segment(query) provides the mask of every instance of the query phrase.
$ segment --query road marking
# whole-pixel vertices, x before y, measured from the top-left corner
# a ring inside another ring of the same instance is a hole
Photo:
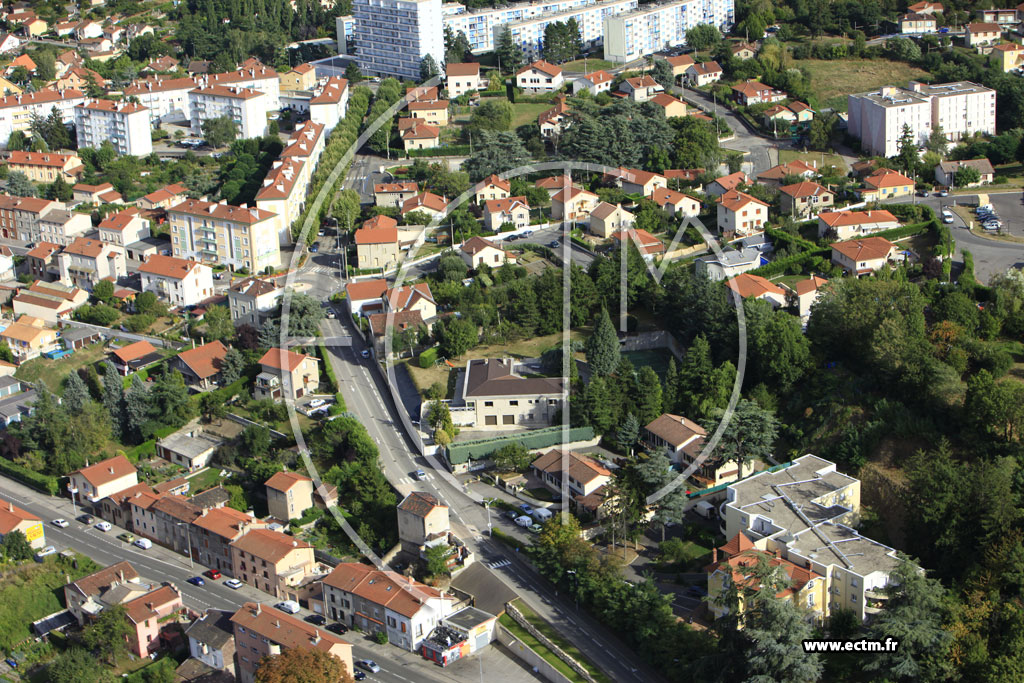
[[[512,564],[511,560],[504,558],[506,559],[499,560],[488,564],[487,566],[491,569],[496,569],[504,567]]]

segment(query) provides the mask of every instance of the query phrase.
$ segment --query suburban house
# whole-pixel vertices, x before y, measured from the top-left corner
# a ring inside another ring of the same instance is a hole
[[[413,150],[428,149],[438,147],[440,143],[440,127],[429,123],[424,119],[414,117],[399,120],[403,122],[407,122],[407,126],[400,123],[401,135],[404,148],[407,152]]]
[[[390,183],[380,183],[374,185],[374,198],[376,206],[387,207],[400,208],[405,201],[419,193],[419,188],[417,183],[412,181],[399,181]]]
[[[265,657],[278,654],[284,650],[299,648],[325,652],[341,660],[349,676],[353,675],[352,645],[329,631],[270,607],[264,607],[259,603],[247,602],[230,618],[234,628],[234,642],[237,680],[241,683],[254,683],[256,670]]]
[[[613,204],[601,201],[591,212],[589,229],[591,233],[604,239],[610,239],[615,232],[631,227],[635,221],[632,214],[622,208],[621,203]]]
[[[511,428],[517,426],[547,426],[561,408],[564,397],[564,387],[561,378],[526,378],[516,374],[513,359],[472,359],[467,362],[461,397],[463,404],[474,409],[476,427]]]
[[[504,199],[510,197],[511,185],[510,181],[502,179],[498,176],[493,174],[488,177],[477,184],[474,189],[474,200],[477,205],[482,206],[489,200]]]
[[[805,320],[809,317],[812,306],[818,299],[825,284],[829,281],[821,276],[811,275],[808,279],[799,281],[794,285],[793,290],[796,299],[799,316]]]
[[[637,228],[629,228],[612,233],[612,238],[616,243],[620,243],[624,239],[629,239],[634,245],[646,260],[650,260],[653,256],[665,253],[666,249],[665,244],[659,239],[645,230]]]
[[[228,349],[222,342],[217,340],[182,352],[172,359],[171,367],[181,372],[187,385],[197,391],[207,391],[213,388],[219,381],[221,371]]]
[[[317,82],[315,65],[309,63],[305,63],[294,67],[288,71],[279,75],[279,79],[280,83],[279,90],[284,91],[308,91],[313,90]]]
[[[85,290],[55,282],[36,281],[26,289],[18,290],[10,302],[16,316],[30,316],[54,325],[59,321],[70,318],[73,311],[86,304],[90,294]]]
[[[104,608],[101,602],[115,587],[122,587],[122,593],[129,594],[133,592],[143,595],[148,589],[148,585],[141,582],[139,574],[129,562],[123,561],[107,567],[75,581],[65,584],[63,591],[67,608],[80,625],[84,626]]]
[[[73,184],[84,169],[81,159],[76,154],[61,154],[46,152],[16,151],[9,151],[5,163],[10,172],[22,172],[33,182],[53,183],[58,176],[64,180]]]
[[[143,482],[114,493],[104,498],[93,506],[97,516],[117,526],[124,528],[130,532],[134,531],[134,523],[132,512],[131,501],[141,494],[151,496],[155,495],[153,488]]]
[[[474,236],[462,244],[459,249],[459,254],[471,270],[477,270],[481,264],[486,264],[493,268],[499,267],[507,262],[515,263],[515,257],[484,237]]]
[[[954,183],[958,187],[975,187],[991,183],[994,178],[994,169],[990,161],[986,158],[969,160],[953,161],[942,161],[934,169],[936,182],[947,187],[953,187]],[[968,184],[956,183],[956,173],[965,168],[972,168],[979,172],[979,180]]]
[[[373,268],[387,269],[398,264],[399,247],[397,221],[391,217],[381,214],[363,223],[362,227],[355,231],[354,238],[356,246],[358,267],[362,269]]]
[[[0,499],[0,541],[9,534],[17,531],[23,534],[31,547],[35,549],[42,548],[46,545],[43,524],[40,518],[16,506],[9,500]]]
[[[424,321],[420,310],[405,310],[405,311],[373,313],[368,316],[370,337],[376,357],[381,357],[385,352],[388,339],[394,340],[394,334],[403,332],[410,329],[415,330],[425,327]],[[392,354],[398,349],[393,348]]]
[[[539,60],[521,68],[516,72],[515,81],[516,86],[525,90],[533,92],[551,92],[559,90],[564,83],[564,79],[561,67],[549,63],[543,60]]]
[[[294,472],[282,471],[274,474],[265,484],[269,515],[274,518],[283,522],[301,518],[305,511],[315,506],[325,509],[337,503],[337,488],[323,482],[320,489],[315,489],[311,478]]]
[[[561,492],[563,471],[568,473],[566,484],[572,498],[590,496],[612,481],[612,473],[600,463],[584,454],[571,451],[566,456],[561,449],[552,449],[536,458],[529,467],[551,491]],[[567,457],[568,467],[563,469],[563,457]]]
[[[524,195],[499,199],[493,199],[485,201],[483,214],[485,225],[488,229],[497,232],[507,224],[512,224],[514,230],[529,227],[530,223],[530,208]]]
[[[915,181],[892,169],[880,168],[864,179],[865,187],[859,191],[862,199],[869,201],[886,199],[913,195]]]
[[[539,129],[542,138],[549,139],[561,133],[564,129],[570,120],[569,117],[570,108],[566,101],[564,94],[558,94],[556,98],[555,106],[540,113],[537,119]]]
[[[383,296],[384,306],[385,311],[419,311],[423,320],[431,320],[437,315],[437,306],[427,281],[413,285],[404,285],[399,288],[389,288]]]
[[[430,493],[414,491],[407,495],[397,507],[398,530],[402,549],[408,553],[418,557],[421,549],[425,544],[446,537],[450,530],[449,509]]]
[[[667,93],[662,92],[655,95],[649,100],[663,109],[666,119],[686,117],[688,113],[687,105],[681,100]]]
[[[190,656],[212,671],[223,671],[232,676],[235,674],[235,645],[231,620],[232,612],[211,608],[185,629],[184,634],[188,639]]]
[[[805,104],[797,101],[792,101],[788,105],[776,104],[764,112],[764,122],[766,127],[770,127],[776,133],[791,134],[798,133],[807,129],[813,119],[815,111]]]
[[[313,574],[316,564],[312,545],[287,534],[265,528],[250,530],[231,543],[233,576],[242,581],[279,599],[298,601],[300,585]]]
[[[834,193],[816,182],[805,180],[797,183],[780,187],[780,201],[781,211],[786,212],[797,218],[806,218],[813,214],[831,207],[834,199]]]
[[[719,196],[717,211],[717,223],[721,234],[728,236],[744,236],[762,231],[768,219],[768,204],[752,196],[737,190],[731,190]]]
[[[70,474],[71,492],[80,503],[86,501],[97,502],[117,492],[139,484],[135,466],[123,455],[118,455],[92,465],[88,465]]]
[[[724,250],[721,256],[714,254],[699,257],[695,262],[695,272],[706,276],[711,280],[720,281],[757,268],[761,265],[761,253],[758,249],[750,247],[741,250],[731,249]]]
[[[258,329],[277,307],[284,290],[275,281],[252,277],[248,277],[233,282],[226,292],[232,320],[235,326],[248,325]]]
[[[603,70],[598,70],[577,78],[573,82],[573,95],[585,90],[596,96],[602,92],[608,92],[614,79],[612,75]]]
[[[205,429],[196,421],[192,421],[181,429],[167,436],[157,439],[155,446],[155,455],[173,464],[180,466],[189,472],[197,471],[207,466],[217,448],[223,444],[224,440]]]
[[[162,648],[160,634],[167,617],[184,609],[181,594],[177,587],[168,582],[142,595],[124,603],[127,618],[134,631],[127,636],[130,651],[138,657],[148,656]]]
[[[401,214],[403,217],[412,212],[419,212],[423,213],[432,219],[445,212],[447,208],[448,203],[445,198],[429,192],[424,192],[405,201],[401,208]]]
[[[808,163],[801,160],[796,160],[778,165],[758,174],[757,179],[759,183],[775,187],[780,187],[787,178],[793,176],[805,179],[810,179],[818,175],[818,170],[815,162]]]
[[[408,651],[417,651],[421,641],[427,637],[443,617],[454,611],[455,597],[392,571],[382,571],[361,563],[348,562],[339,564],[323,580],[323,603],[331,619],[356,628],[365,633],[385,632],[390,643]]]
[[[981,48],[994,45],[1001,40],[1002,28],[999,24],[986,22],[973,22],[966,25],[964,34],[965,38],[965,43],[968,47]]]
[[[662,187],[658,187],[648,197],[663,210],[674,216],[695,217],[700,213],[700,202],[695,198],[689,195]]]
[[[72,201],[96,205],[103,203],[100,197],[105,194],[114,190],[112,183],[104,183],[97,185],[91,185],[82,183],[78,183],[72,186]]]
[[[383,277],[358,281],[349,281],[346,285],[346,300],[351,315],[365,315],[383,311],[383,297],[388,288],[388,283]]]
[[[535,186],[548,192],[550,198],[559,192],[567,188],[576,187],[569,175],[559,175],[540,179],[535,182]]]
[[[921,14],[911,12],[900,16],[898,22],[900,34],[918,34],[935,33],[937,30],[937,23],[935,17],[931,15]]]
[[[758,104],[781,102],[789,97],[785,92],[777,90],[759,81],[750,79],[738,85],[732,86],[735,98],[738,103],[743,106],[748,106]]]
[[[140,274],[142,291],[151,291],[163,300],[169,302],[172,306],[183,307],[193,306],[214,295],[212,272],[210,267],[196,261],[157,254],[148,257],[138,270]]]
[[[614,181],[625,193],[630,194],[650,195],[655,189],[667,187],[667,179],[662,175],[637,169],[620,167],[616,172],[606,174],[605,179]]]
[[[940,14],[944,12],[944,8],[942,4],[928,1],[929,0],[923,0],[913,4],[908,7],[909,12],[934,15],[935,14]]]
[[[7,344],[14,356],[15,362],[19,364],[38,357],[47,352],[58,348],[58,341],[57,330],[49,327],[45,320],[29,315],[21,315],[16,322],[10,324],[0,332],[0,339]]]
[[[110,360],[121,375],[126,376],[132,372],[136,371],[147,365],[161,361],[164,357],[149,341],[143,340],[112,350]]]
[[[567,220],[579,223],[587,223],[591,213],[600,200],[597,194],[575,187],[571,187],[567,190],[560,190],[552,196],[551,214],[552,220]]]
[[[228,506],[203,509],[201,514],[193,520],[190,532],[196,539],[195,547],[198,551],[194,559],[203,565],[219,571],[229,576],[233,576],[232,571],[231,544],[251,529],[266,527],[265,523],[257,521],[249,515]]]
[[[26,254],[27,272],[38,280],[47,281],[56,280],[59,276],[59,268],[57,264],[57,255],[61,249],[61,245],[45,241],[40,241],[30,250]]]
[[[692,460],[698,456],[703,447],[706,435],[706,430],[698,424],[685,417],[667,413],[666,412],[645,426],[642,437],[646,446],[653,451],[661,449],[667,449],[669,457],[673,464],[677,465],[681,464],[685,456]]]
[[[20,422],[24,416],[31,416],[35,411],[35,404],[38,398],[38,392],[29,385],[18,380],[11,374],[0,375],[0,427],[7,427],[16,422]],[[17,366],[10,364],[6,366],[0,366],[0,371],[12,373],[16,370]]]
[[[757,54],[757,46],[746,42],[740,42],[740,43],[733,45],[730,49],[732,56],[740,60],[745,60],[752,59]]]
[[[843,269],[846,273],[858,276],[875,272],[885,266],[889,260],[894,259],[897,251],[896,246],[884,238],[878,237],[867,237],[859,239],[832,243],[832,263]]]
[[[899,227],[899,220],[887,210],[870,210],[864,211],[821,212],[818,217],[818,237],[825,237],[833,230],[836,239],[843,240],[867,235],[872,233]]]
[[[685,79],[691,84],[697,87],[701,87],[712,84],[719,81],[722,77],[723,71],[720,65],[714,61],[690,64],[686,69],[685,74]]]
[[[786,303],[786,293],[782,288],[762,277],[748,273],[742,273],[727,281],[726,284],[730,300],[734,303],[746,299],[756,299],[766,301],[774,308],[784,307]]]
[[[680,79],[684,77],[689,66],[694,65],[694,60],[692,56],[688,54],[666,57],[665,59],[672,68],[673,78],[675,84],[679,83]]]
[[[480,74],[480,65],[476,63],[453,63],[445,65],[446,77],[446,88],[449,98],[456,98],[471,91],[479,91],[485,89],[485,83]]]
[[[750,183],[750,178],[741,171],[738,171],[718,178],[706,185],[704,191],[705,194],[713,197],[718,197],[732,190],[735,190],[742,185]]]
[[[187,198],[187,188],[179,184],[172,184],[163,187],[138,199],[136,202],[137,207],[143,210],[154,211],[161,209],[166,209],[181,203]]]
[[[641,103],[650,100],[654,95],[664,92],[664,88],[659,84],[649,75],[640,76],[626,79],[619,85],[619,91],[623,93],[630,99],[636,102]]]
[[[319,370],[318,361],[316,357],[277,348],[271,348],[260,358],[261,371],[255,381],[254,398],[258,399],[269,398],[275,400],[280,400],[285,397],[296,400],[310,393],[315,392],[319,385]],[[288,380],[284,379],[287,374]]]
[[[812,610],[820,609],[827,619],[832,609],[851,609],[862,621],[884,609],[887,598],[882,591],[889,583],[889,576],[897,566],[899,561],[895,550],[860,535],[854,528],[860,517],[860,481],[837,471],[833,463],[809,453],[783,465],[730,484],[726,489],[726,500],[721,507],[726,538],[731,539],[742,533],[752,541],[755,547],[814,572],[825,582],[825,602],[813,605]]]
[[[1005,73],[1021,67],[1024,63],[1024,44],[1012,43],[1004,43],[994,46],[990,55],[990,60]]]
[[[112,214],[107,215],[100,223],[98,227],[100,240],[114,245],[123,249],[134,243],[149,237],[151,233],[149,219],[143,218],[140,208],[131,207]]]

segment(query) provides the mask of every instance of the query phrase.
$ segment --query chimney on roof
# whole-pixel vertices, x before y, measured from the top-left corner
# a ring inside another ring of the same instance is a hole
[[[276,628],[280,628],[280,623],[279,619],[275,619],[274,624]]]

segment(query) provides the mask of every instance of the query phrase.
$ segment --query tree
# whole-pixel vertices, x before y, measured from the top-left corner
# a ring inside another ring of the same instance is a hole
[[[594,373],[599,376],[609,376],[618,365],[620,356],[620,345],[616,332],[606,308],[602,308],[594,324],[594,331],[586,341],[585,347],[586,357]]]
[[[275,318],[268,318],[261,326],[258,335],[258,348],[269,348],[281,346],[281,333],[279,321]]]
[[[632,450],[638,440],[639,436],[640,424],[636,417],[633,413],[628,413],[620,424],[615,437],[620,446],[626,449],[629,455],[632,455]]]
[[[106,303],[113,297],[114,287],[113,281],[103,279],[96,283],[92,293],[94,298],[101,302]]]
[[[926,142],[925,147],[927,150],[938,154],[943,157],[947,156],[949,143],[941,124],[936,124],[933,128]]]
[[[201,127],[206,143],[212,147],[217,148],[224,147],[236,139],[239,133],[239,129],[238,124],[229,116],[225,115],[204,121]]]
[[[254,676],[255,683],[354,683],[354,679],[340,658],[322,650],[305,647],[296,647],[283,650],[280,654],[263,657]]]
[[[116,435],[120,435],[123,429],[124,421],[124,388],[121,377],[112,363],[108,361],[104,364],[103,385],[103,403],[111,419],[112,432]]]
[[[513,117],[513,106],[507,99],[487,99],[475,108],[471,117],[468,127],[473,133],[478,134],[482,131],[505,131],[510,128]]]
[[[697,51],[712,51],[722,39],[722,35],[718,28],[710,24],[699,24],[692,27],[686,31],[685,41],[687,46]]]
[[[23,532],[19,530],[14,530],[4,535],[0,548],[4,557],[8,560],[17,562],[30,559],[33,554],[32,548]]]
[[[113,673],[89,652],[80,647],[71,647],[58,654],[46,667],[46,680],[50,683],[108,683],[113,680]]]
[[[755,460],[765,460],[772,452],[774,443],[778,434],[779,424],[774,414],[760,407],[756,402],[742,398],[737,404],[714,454],[726,462],[735,462],[742,471],[747,464]],[[723,411],[719,411],[717,418],[706,422],[704,426],[708,434],[713,434],[724,416]]]
[[[288,327],[290,336],[301,337],[313,337],[318,334],[320,322],[323,320],[325,312],[320,301],[305,293],[295,293],[291,295]],[[278,345],[281,339],[277,339],[274,345]]]
[[[112,664],[116,664],[119,655],[127,650],[127,638],[135,633],[128,620],[126,610],[123,605],[113,605],[104,609],[96,619],[83,631],[82,640],[90,649],[99,651],[100,656]]]
[[[124,426],[124,436],[136,442],[143,441],[148,434],[144,434],[145,424],[149,418],[150,410],[148,389],[137,373],[132,378],[131,389],[125,393],[123,402]]]
[[[898,152],[895,160],[897,165],[907,174],[913,174],[917,167],[919,159],[917,141],[912,130],[909,125],[905,123],[898,141]]]
[[[661,382],[655,370],[649,366],[644,366],[637,372],[637,395],[634,403],[637,410],[637,417],[641,425],[648,424],[659,416],[663,411],[663,395]]]
[[[558,21],[550,23],[545,26],[543,40],[543,55],[546,60],[553,63],[560,63],[572,60],[582,51],[582,43],[578,25],[575,19],[571,18],[565,22]]]
[[[439,322],[435,327],[435,336],[438,337],[438,331],[442,332],[438,338],[440,351],[443,356],[450,359],[459,357],[478,343],[479,339],[477,328],[471,321],[461,318],[451,318],[443,323]]]
[[[245,368],[245,359],[241,352],[234,348],[232,348],[227,351],[221,367],[222,383],[228,385],[233,383],[240,378],[242,373]]]
[[[497,470],[502,471],[506,471],[523,472],[528,468],[533,459],[532,453],[524,446],[520,442],[516,441],[505,445],[493,452],[489,457]]]
[[[672,66],[665,59],[655,59],[649,74],[657,82],[667,91],[670,91],[675,82]]]
[[[513,38],[510,28],[506,25],[501,30],[498,38],[496,51],[500,67],[503,72],[509,73],[517,69],[524,62],[524,57],[522,48]]]
[[[428,54],[423,57],[420,63],[420,81],[426,81],[438,75],[439,69],[436,61],[432,55]]]
[[[839,118],[831,112],[813,117],[808,132],[808,143],[811,148],[817,150],[826,150],[830,148],[833,135]]]
[[[427,548],[426,553],[426,570],[428,574],[434,577],[440,577],[448,574],[448,558],[451,553],[451,548],[445,543],[441,543]]]
[[[227,407],[223,402],[222,398],[215,393],[211,392],[207,392],[199,395],[199,413],[203,420],[207,423],[211,422],[215,419],[219,419],[225,417],[227,413]]]
[[[23,131],[18,130],[11,133],[8,140],[7,147],[8,151],[24,151],[26,146],[26,137]]]
[[[430,403],[430,410],[427,418],[427,422],[435,432],[439,431],[448,433],[450,436],[454,436],[454,428],[448,403],[438,399]]]
[[[71,414],[77,414],[81,412],[85,405],[90,399],[88,388],[78,372],[71,372],[65,380],[64,392],[62,398],[62,403],[65,409]]]
[[[164,424],[171,426],[180,426],[186,423],[194,414],[194,408],[189,396],[188,389],[180,372],[176,370],[169,372],[164,372],[154,383],[150,390],[151,402],[151,415],[157,417]]]
[[[13,171],[9,173],[6,183],[8,193],[14,196],[27,197],[36,197],[36,190],[35,186],[24,173],[17,171]]]
[[[228,340],[233,336],[235,331],[230,312],[227,306],[221,305],[212,305],[207,309],[203,319],[206,331],[206,336],[213,340]]]
[[[363,75],[357,64],[353,61],[348,63],[345,69],[345,78],[353,85],[357,84],[364,79]]]
[[[63,202],[70,201],[73,196],[73,192],[71,186],[64,180],[63,175],[58,175],[55,181],[48,187],[46,192],[47,198]]]
[[[530,156],[518,135],[512,132],[500,131],[501,132],[483,131],[480,136],[478,149],[474,155],[462,163],[462,170],[468,173],[471,182],[478,182],[492,174],[500,174],[526,164],[529,160]],[[474,147],[478,144],[475,140]]]
[[[955,171],[954,178],[956,187],[967,187],[981,181],[981,175],[979,169],[969,166],[962,166]]]

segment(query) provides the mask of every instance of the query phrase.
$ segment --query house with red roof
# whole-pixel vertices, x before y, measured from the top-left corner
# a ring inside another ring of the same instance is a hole
[[[883,210],[871,210],[867,211],[847,211],[825,212],[820,213],[818,217],[818,237],[826,237],[832,231],[836,239],[845,240],[899,227],[899,221],[891,212]]]
[[[493,268],[499,267],[507,262],[516,263],[516,257],[491,241],[479,236],[474,236],[462,244],[459,249],[460,255],[470,269],[477,270],[482,264],[486,264]]]
[[[730,301],[734,303],[747,299],[754,299],[767,301],[774,308],[779,308],[786,305],[786,292],[780,287],[760,276],[749,273],[741,273],[726,282]]]
[[[411,285],[405,285],[395,288],[390,288],[383,294],[384,311],[419,311],[424,320],[430,320],[436,316],[437,305],[427,282],[422,282]]]
[[[750,79],[740,84],[732,86],[733,93],[737,103],[743,106],[749,106],[757,104],[781,102],[789,96],[785,92],[777,90],[759,81]]]
[[[574,95],[584,90],[588,91],[595,96],[603,92],[608,92],[615,77],[603,70],[597,70],[574,80],[572,85]]]
[[[374,185],[374,200],[376,205],[381,207],[400,208],[403,202],[419,193],[419,187],[417,183],[413,181],[398,181],[389,183],[379,183]]]
[[[864,187],[859,190],[860,197],[867,201],[875,201],[913,195],[914,189],[914,181],[896,170],[885,168],[879,168],[864,179]]]
[[[488,229],[497,232],[502,228],[509,229],[507,224],[511,224],[512,229],[521,229],[530,226],[530,208],[525,196],[518,196],[487,200],[484,204],[484,209],[483,213],[485,225]]]
[[[650,100],[654,95],[664,92],[664,88],[648,75],[639,76],[625,79],[619,86],[619,91],[623,93],[630,99],[639,103]]]
[[[694,63],[687,66],[684,75],[687,82],[697,87],[707,86],[719,81],[723,74],[723,69],[715,60],[701,63]]]
[[[444,213],[447,208],[448,202],[445,198],[429,192],[424,192],[407,200],[402,204],[401,213],[403,217],[414,211],[424,213],[432,218]]]
[[[492,174],[478,183],[474,189],[474,197],[476,204],[482,206],[487,200],[502,199],[509,197],[511,192],[511,185],[510,181],[502,179],[494,174]]]
[[[361,228],[357,229],[354,234],[357,253],[357,264],[360,269],[375,268],[386,270],[397,265],[399,258],[399,246],[397,221],[389,216],[382,214],[364,222]]]
[[[319,385],[319,359],[313,356],[273,347],[260,359],[261,371],[255,380],[254,396],[257,400],[267,398],[280,401],[286,395],[296,400],[316,391]]]
[[[481,77],[479,63],[452,63],[445,66],[446,84],[445,88],[450,98],[456,98],[471,91],[485,90],[486,82]]]
[[[718,178],[706,185],[704,193],[711,196],[716,197],[720,196],[731,190],[735,190],[740,186],[751,182],[749,177],[741,171],[738,171]]]
[[[799,315],[802,319],[806,320],[810,314],[811,308],[818,299],[828,281],[827,279],[816,275],[811,275],[808,279],[799,281],[791,288],[796,298]]]
[[[350,280],[346,285],[346,298],[350,315],[369,315],[369,314],[383,311],[383,297],[389,286],[387,281],[382,278],[374,278],[355,281]]]
[[[645,230],[637,228],[629,228],[624,230],[620,230],[612,234],[612,239],[616,242],[620,242],[624,239],[629,239],[638,249],[643,256],[645,260],[651,260],[654,256],[664,254],[666,250],[664,243],[659,239]]]
[[[769,205],[763,201],[743,192],[736,190],[730,190],[719,196],[717,210],[717,221],[720,232],[724,235],[733,235],[739,237],[747,236],[762,231],[768,220],[768,213]]]
[[[803,219],[832,207],[835,193],[814,181],[804,180],[797,183],[780,187],[780,204],[782,212],[788,212],[794,217]]]
[[[532,92],[551,92],[559,90],[564,83],[563,71],[561,67],[551,64],[544,60],[538,60],[523,67],[516,72],[515,81],[517,87]]]
[[[855,239],[832,244],[832,263],[840,267],[848,274],[859,276],[874,273],[883,267],[891,260],[895,258],[897,249],[895,245],[882,237],[873,236],[860,239]]]
[[[79,502],[86,501],[97,502],[113,494],[138,484],[137,472],[135,466],[123,455],[118,455],[113,457],[79,469],[69,474],[71,488],[76,490],[73,494]]]
[[[219,381],[228,349],[221,341],[215,340],[206,344],[181,352],[171,362],[171,366],[182,373],[186,383],[191,389],[199,392],[212,390]]]

